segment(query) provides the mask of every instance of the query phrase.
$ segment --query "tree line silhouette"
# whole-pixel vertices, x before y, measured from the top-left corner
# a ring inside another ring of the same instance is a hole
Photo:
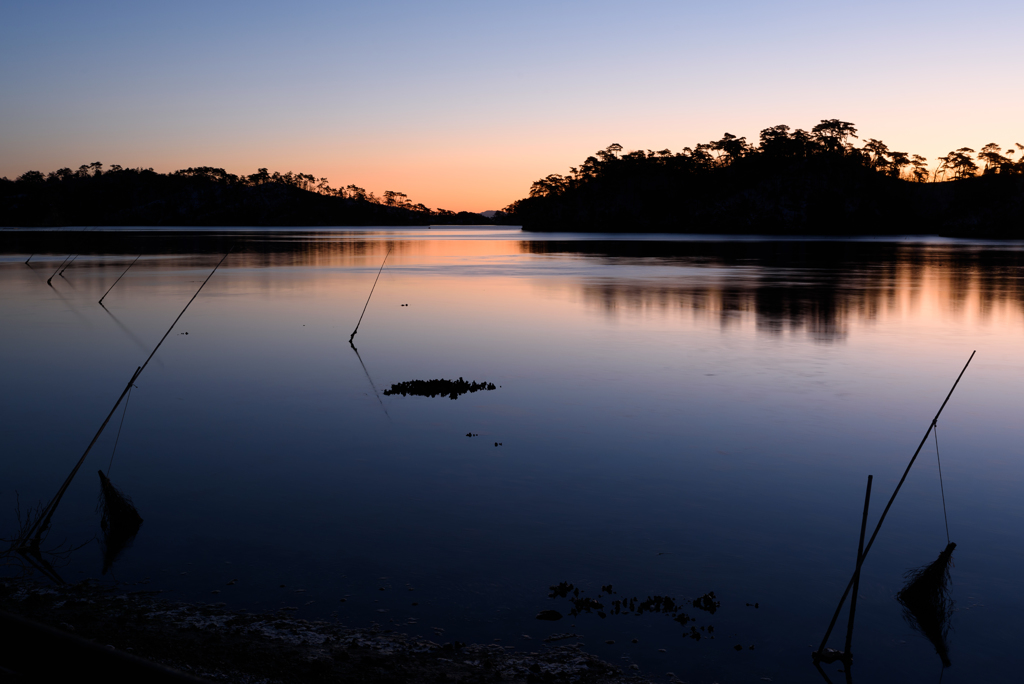
[[[891,150],[883,141],[871,138],[859,146],[855,124],[828,118],[807,131],[780,125],[761,130],[757,145],[727,132],[722,138],[674,153],[670,149],[626,152],[616,143],[596,153],[566,175],[552,174],[533,183],[529,196],[512,203],[496,216],[496,221],[523,225],[526,230],[568,231],[764,233],[940,233],[965,235],[1022,236],[1024,206],[1024,144],[1004,149],[993,142],[978,151],[963,146],[940,158],[931,172],[924,156]]]
[[[0,225],[25,227],[87,225],[251,226],[485,224],[492,221],[480,214],[428,208],[421,203],[413,203],[404,192],[388,190],[381,197],[353,184],[337,189],[330,186],[327,179],[304,173],[281,173],[262,168],[250,175],[236,175],[214,167],[192,167],[164,174],[149,168],[123,168],[117,164],[105,169],[101,162],[82,165],[76,171],[66,167],[46,174],[31,170],[12,180],[0,177]]]

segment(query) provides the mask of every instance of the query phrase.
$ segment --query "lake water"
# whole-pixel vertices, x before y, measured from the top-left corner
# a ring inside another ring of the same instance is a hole
[[[933,645],[907,623],[895,598],[907,570],[932,562],[947,543],[935,448],[929,439],[895,503],[863,568],[854,641],[854,678],[867,682],[1017,682],[1024,577],[1024,245],[931,239],[837,240],[530,234],[511,229],[410,229],[69,233],[4,231],[0,238],[0,429],[0,537],[15,534],[15,507],[50,501],[125,386],[230,244],[235,248],[182,317],[133,388],[109,474],[146,520],[134,542],[103,575],[97,469],[108,469],[122,414],[120,408],[63,498],[43,548],[85,545],[52,561],[67,582],[89,577],[164,590],[169,598],[269,611],[416,633],[436,641],[492,642],[530,651],[552,633],[577,633],[587,650],[661,680],[670,671],[689,682],[822,682],[810,658],[853,571],[866,478],[874,475],[871,527],[972,349],[976,355],[937,425],[949,534],[955,543],[948,669],[944,672]],[[569,598],[548,598],[549,587],[565,581],[601,601],[671,595],[695,621],[684,626],[662,613],[569,615]],[[499,386],[457,398],[383,395],[393,383],[458,377]],[[387,251],[386,263],[351,348],[348,342]],[[710,590],[722,604],[713,615],[690,605]],[[69,250],[87,252],[46,284]],[[141,251],[143,255],[103,301],[96,302]],[[842,649],[846,611],[829,644]],[[549,608],[566,616],[555,623],[534,619]],[[844,678],[837,664],[824,668],[834,682]]]

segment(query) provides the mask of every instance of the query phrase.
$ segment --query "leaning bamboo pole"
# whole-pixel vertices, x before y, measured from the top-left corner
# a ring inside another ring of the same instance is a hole
[[[40,513],[39,518],[20,539],[17,547],[23,549],[38,549],[42,535],[48,527],[51,519],[64,494],[123,399],[128,393],[135,381],[146,367],[182,316],[229,254],[229,250],[216,265],[172,323],[144,363],[138,367],[84,452],[55,496]]]
[[[359,326],[367,308],[371,297],[384,266],[386,263],[387,258],[392,250],[392,248],[389,248],[376,277],[375,280],[361,314],[358,320],[355,328],[351,334],[349,342],[351,344],[354,337],[358,331]]]
[[[102,306],[103,299],[106,297],[113,288],[135,263],[142,257],[140,253],[136,258],[114,282],[110,287],[98,301],[98,303]]]
[[[976,353],[975,349],[972,353],[927,429],[894,491],[885,507],[877,524],[868,542],[863,551],[862,562],[870,550],[893,503],[926,441],[936,425],[937,421]],[[820,645],[818,649],[814,654],[815,658],[819,657],[824,651],[827,641],[833,630],[842,608],[857,578],[856,574],[851,578],[841,598]]]

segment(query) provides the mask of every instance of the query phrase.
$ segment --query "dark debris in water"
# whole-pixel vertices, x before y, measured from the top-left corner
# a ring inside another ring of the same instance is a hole
[[[584,596],[586,592],[566,581],[549,587],[549,598],[567,598],[572,606],[568,613],[575,618],[583,614],[596,614],[599,618],[604,619],[610,616],[631,614],[638,617],[646,612],[665,614],[685,628],[691,622],[696,623],[697,619],[685,613],[682,609],[682,605],[674,597],[657,595],[642,600],[637,597],[611,599],[611,595],[617,594],[611,584],[601,586],[601,593],[595,598]],[[691,601],[695,608],[714,614],[721,605],[713,592],[709,592]],[[687,637],[697,641],[705,637],[714,638],[714,625],[708,624],[702,626],[690,625]],[[604,599],[607,604],[601,602],[602,594],[609,595]],[[543,611],[542,613],[554,613],[558,615],[557,611]]]
[[[414,380],[393,384],[390,389],[382,391],[385,396],[401,394],[403,396],[423,396],[428,397],[447,396],[454,401],[459,395],[481,391],[488,391],[497,389],[495,384],[487,382],[467,382],[460,376],[457,380],[436,379],[430,380]]]
[[[565,582],[561,582],[560,584],[552,586],[550,588],[549,598],[564,598],[575,589],[573,584]],[[574,594],[578,596],[580,590],[576,589]]]
[[[713,591],[705,594],[693,601],[693,607],[706,611],[712,614],[714,614],[721,604],[719,600],[718,602]]]

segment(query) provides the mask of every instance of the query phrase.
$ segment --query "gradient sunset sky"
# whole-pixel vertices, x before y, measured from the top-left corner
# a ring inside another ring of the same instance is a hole
[[[629,149],[679,149],[732,133],[756,142],[760,129],[781,123],[808,129],[824,117],[855,122],[862,137],[880,138],[893,149],[934,158],[960,146],[1024,143],[1024,1],[955,2],[578,1],[308,2],[53,2],[5,0],[0,15],[0,176],[13,178],[30,169],[47,171],[94,162],[167,171],[203,164],[246,175],[261,167],[326,176],[334,187],[353,183],[377,193],[395,189],[430,207],[474,211],[497,209],[527,194],[532,180],[562,172],[615,141]]]

